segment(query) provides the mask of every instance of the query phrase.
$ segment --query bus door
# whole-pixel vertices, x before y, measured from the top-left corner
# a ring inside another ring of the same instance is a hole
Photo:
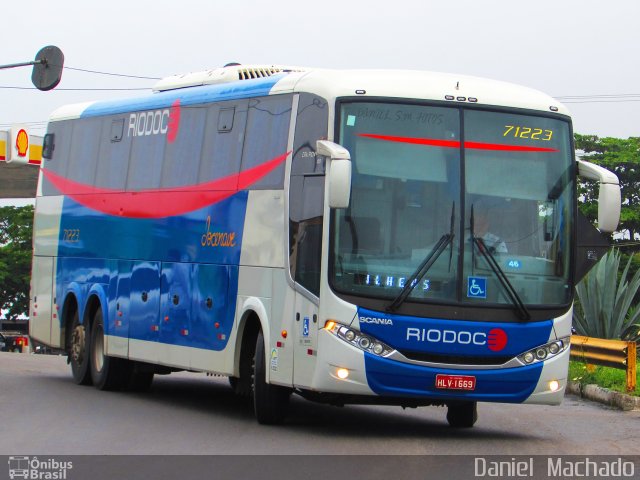
[[[320,285],[324,192],[324,173],[292,176],[290,186],[290,215],[291,267],[293,279],[296,283],[295,304],[295,335],[294,384],[302,386],[311,381],[317,357],[317,338],[319,326],[318,310]]]

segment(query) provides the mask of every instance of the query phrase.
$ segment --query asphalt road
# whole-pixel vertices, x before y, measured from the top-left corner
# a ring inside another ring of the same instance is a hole
[[[189,454],[226,455],[440,455],[450,454],[487,455],[640,455],[640,412],[621,412],[568,395],[561,407],[526,405],[479,404],[479,421],[473,429],[456,430],[447,425],[444,408],[430,407],[404,410],[398,407],[349,406],[342,408],[313,404],[294,395],[288,420],[284,426],[261,426],[254,420],[250,405],[234,396],[225,378],[208,377],[203,374],[181,373],[156,377],[150,393],[103,392],[74,384],[65,357],[0,353],[0,455],[27,455],[35,453],[53,455],[180,455]]]

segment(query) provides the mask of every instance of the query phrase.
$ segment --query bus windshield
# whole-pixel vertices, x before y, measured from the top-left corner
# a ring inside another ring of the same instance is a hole
[[[350,151],[353,164],[352,189],[349,208],[335,210],[332,226],[331,285],[336,291],[350,295],[387,299],[397,307],[399,302],[415,302],[478,305],[521,305],[555,307],[567,304],[571,299],[570,246],[573,217],[573,164],[569,123],[564,119],[502,111],[393,103],[341,103],[339,142]]]

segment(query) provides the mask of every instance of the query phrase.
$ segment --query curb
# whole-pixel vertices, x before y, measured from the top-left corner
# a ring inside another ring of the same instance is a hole
[[[565,392],[577,395],[583,398],[610,406],[618,409],[624,411],[640,410],[640,397],[636,397],[607,389],[594,384],[584,385],[573,381],[569,381]]]

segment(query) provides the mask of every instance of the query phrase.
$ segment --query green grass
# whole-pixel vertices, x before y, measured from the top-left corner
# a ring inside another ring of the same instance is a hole
[[[635,396],[640,396],[640,369],[636,375],[636,389],[632,392],[627,392],[626,387],[626,371],[622,369],[617,369],[601,366],[588,366],[582,362],[570,361],[569,370],[569,380],[578,382],[583,385],[594,384],[615,391],[629,394]]]

